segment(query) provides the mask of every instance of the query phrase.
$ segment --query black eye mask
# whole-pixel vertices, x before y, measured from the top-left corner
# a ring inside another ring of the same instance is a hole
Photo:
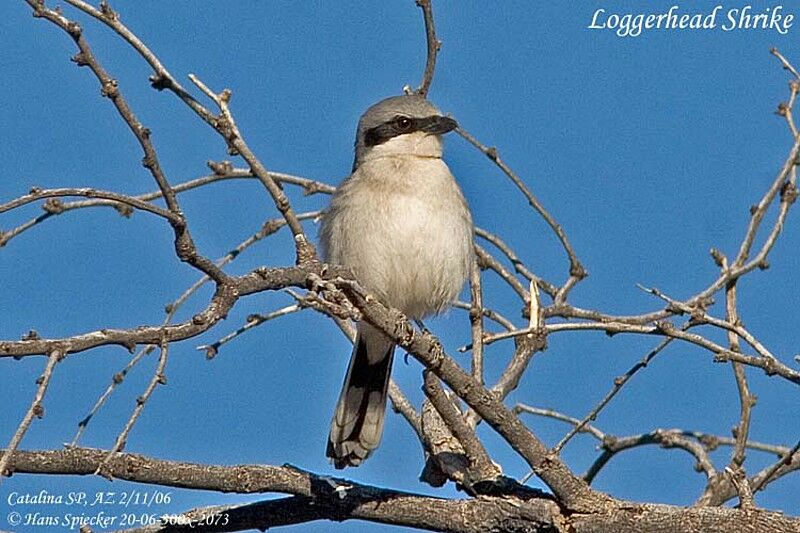
[[[421,118],[416,118],[401,116],[397,116],[392,119],[372,128],[368,129],[365,133],[364,142],[367,147],[379,145],[391,139],[400,135],[421,131],[431,134],[443,134],[453,130],[458,126],[457,122],[451,118],[437,115]]]

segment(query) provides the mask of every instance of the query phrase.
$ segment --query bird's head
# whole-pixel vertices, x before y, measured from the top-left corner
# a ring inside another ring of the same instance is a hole
[[[419,95],[401,95],[387,98],[371,106],[362,116],[359,121],[355,149],[355,159],[354,168],[364,161],[378,157],[414,156],[418,157],[439,158],[442,154],[442,140],[440,136],[458,127],[456,121],[445,116],[425,98]]]

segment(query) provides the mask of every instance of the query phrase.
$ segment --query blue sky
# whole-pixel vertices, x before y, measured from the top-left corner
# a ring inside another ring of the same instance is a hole
[[[713,246],[733,255],[747,225],[748,212],[777,173],[792,143],[786,125],[773,111],[788,94],[788,76],[768,51],[773,45],[800,65],[799,22],[784,36],[768,30],[651,31],[635,38],[587,28],[597,7],[620,13],[660,13],[672,2],[506,2],[500,3],[435,1],[436,27],[443,44],[430,98],[486,144],[495,146],[566,230],[590,275],[570,297],[576,305],[622,314],[653,310],[660,304],[635,285],[655,286],[672,296],[685,299],[708,285],[718,272],[707,251]],[[349,173],[356,120],[367,105],[419,82],[425,58],[422,18],[413,1],[364,2],[168,2],[119,0],[112,5],[180,80],[193,72],[214,89],[233,89],[232,107],[245,138],[268,168],[336,184]],[[242,301],[226,321],[207,335],[173,346],[167,370],[169,385],[157,390],[129,439],[127,450],[169,459],[215,463],[291,463],[317,473],[333,473],[323,454],[329,424],[350,349],[333,324],[310,310],[269,323],[226,345],[212,362],[194,348],[238,328],[250,313],[272,311],[292,302],[286,294],[261,294]],[[109,208],[70,212],[19,236],[0,251],[0,277],[4,300],[0,339],[16,339],[32,328],[48,338],[103,328],[160,323],[164,307],[198,278],[195,272],[174,257],[169,226],[139,212],[128,221]],[[69,62],[75,46],[60,30],[32,17],[27,4],[3,2],[0,71],[5,79],[0,202],[16,197],[35,187],[88,186],[136,194],[155,189],[153,180],[141,166],[139,148],[89,72]],[[739,415],[732,372],[698,349],[676,343],[631,382],[596,424],[617,436],[679,426],[728,436]],[[152,135],[164,168],[173,184],[206,174],[205,161],[228,159],[220,139],[173,96],[150,89],[147,65],[107,29],[81,16],[88,40]],[[601,398],[614,380],[657,343],[657,339],[595,333],[554,334],[510,399],[581,416]],[[450,136],[445,157],[464,190],[479,225],[503,235],[532,269],[549,280],[563,282],[569,265],[553,235],[499,171],[462,139]],[[765,272],[752,273],[739,287],[744,323],[788,365],[798,351],[798,224],[792,213]],[[117,347],[71,356],[58,367],[45,403],[46,417],[33,423],[22,448],[55,448],[71,440],[78,422],[130,356]],[[200,252],[218,258],[278,214],[260,186],[252,181],[232,181],[187,193],[180,197]],[[594,484],[618,497],[678,504],[691,504],[705,485],[686,453],[650,447],[628,452],[612,460]],[[398,416],[390,415],[380,450],[363,466],[344,475],[364,483],[449,496],[456,493],[422,486],[416,481],[424,461],[412,431]],[[752,391],[759,397],[752,425],[753,439],[790,446],[798,439],[797,387],[750,371]],[[7,443],[28,406],[45,359],[0,360],[0,442]],[[134,371],[88,428],[83,445],[110,448],[155,367],[152,357]],[[16,476],[0,484],[0,510],[11,491],[108,491],[104,479]],[[260,265],[287,265],[293,260],[288,232],[248,249],[228,270],[240,274]],[[195,506],[252,501],[259,497],[174,490],[172,504],[148,512],[178,512]],[[789,476],[756,498],[759,504],[791,513],[800,508],[800,478]],[[467,314],[455,310],[430,324],[452,355],[469,337]],[[480,431],[508,475],[519,477],[527,472],[523,462],[486,427]],[[524,326],[512,294],[486,273],[487,302]],[[419,363],[397,359],[393,376],[416,403],[422,400]],[[563,452],[568,465],[582,473],[595,457],[594,441],[579,436]],[[304,524],[295,531],[394,531],[392,527],[352,522]],[[525,419],[543,440],[554,445],[568,428],[554,421]],[[512,344],[494,344],[487,354],[488,379],[498,377]],[[41,212],[33,206],[0,216],[0,228],[10,228]],[[319,209],[327,199],[288,190],[298,209]],[[211,289],[201,290],[177,316],[183,320],[204,306]],[[717,2],[679,3],[683,12],[709,12]],[[748,463],[753,472],[772,458],[752,451]],[[722,468],[731,450],[724,448],[712,455]],[[148,488],[115,481],[114,489]]]

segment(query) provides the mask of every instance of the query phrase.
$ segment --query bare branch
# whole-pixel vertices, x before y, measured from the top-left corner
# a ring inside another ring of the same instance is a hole
[[[435,29],[434,19],[432,9],[432,0],[416,0],[416,4],[420,7],[423,13],[426,34],[427,52],[426,64],[420,85],[415,92],[423,97],[427,97],[433,78],[435,70],[437,55],[442,43],[437,39]]]
[[[479,383],[484,384],[483,337],[484,333],[483,314],[483,304],[480,274],[480,269],[475,261],[472,265],[469,278],[472,304],[469,314],[471,324],[472,344],[472,374]]]
[[[501,398],[507,397],[511,392],[517,388],[521,379],[534,355],[543,350],[546,346],[546,337],[540,329],[533,329],[533,333],[525,336],[518,339],[511,361],[491,390]]]
[[[0,476],[10,476],[13,471],[12,458],[34,418],[43,418],[45,411],[42,404],[56,364],[63,359],[65,353],[55,348],[49,355],[47,363],[42,374],[37,380],[38,386],[31,405],[20,423],[2,457],[0,457]]]
[[[158,90],[169,89],[174,93],[208,124],[212,124],[215,119],[214,115],[206,108],[191,96],[166,69],[155,55],[145,45],[142,41],[121,22],[118,15],[107,2],[103,1],[99,10],[82,0],[66,0],[66,2],[102,22],[111,28],[135,49],[150,65],[154,69],[155,73],[150,79],[152,86]]]
[[[483,309],[483,316],[507,330],[511,330],[516,329],[513,323],[508,319],[498,312],[485,306]],[[454,308],[471,311],[472,307],[472,303],[458,300],[452,303]],[[460,352],[464,352],[471,348],[471,344],[458,349]]]
[[[0,232],[0,247],[5,245],[13,238],[43,222],[55,216],[74,210],[92,207],[111,207],[117,210],[124,216],[128,216],[132,213],[131,206],[122,201],[117,201],[109,199],[92,199],[70,202],[60,202],[54,206],[47,206],[46,212],[16,227],[6,231]],[[236,179],[253,179],[257,178],[247,169],[234,169],[229,164],[209,162],[210,166],[215,170],[214,174],[204,176],[175,185],[173,189],[176,194],[201,187],[215,182]],[[272,178],[281,183],[288,183],[302,187],[307,195],[319,193],[331,194],[335,188],[318,181],[283,173],[271,172]],[[144,202],[146,206],[152,206],[149,201],[163,197],[160,189],[144,194],[124,197]],[[297,215],[299,219],[303,220],[302,215]]]
[[[259,292],[282,289],[288,286],[304,286],[309,272],[320,269],[320,265],[311,265],[308,269],[297,267],[268,269],[260,268],[251,273],[236,279],[232,283],[218,286],[208,306],[189,320],[173,325],[164,325],[140,327],[132,329],[104,329],[60,339],[47,339],[35,338],[18,341],[0,341],[0,357],[20,357],[28,355],[41,355],[56,349],[62,349],[69,354],[77,353],[100,346],[113,345],[123,346],[131,351],[138,345],[160,344],[162,340],[170,343],[190,338],[205,332],[224,317],[240,297]],[[329,267],[330,273],[335,274],[336,270]]]
[[[672,431],[679,431],[683,436],[693,438],[710,452],[721,446],[735,447],[736,439],[693,430],[677,429]],[[512,412],[519,413],[523,412],[557,420],[576,426],[581,424],[581,420],[551,409],[545,409],[517,403]],[[749,449],[776,455],[780,458],[784,458],[791,453],[789,447],[769,444],[748,440],[745,445]],[[591,424],[585,424],[579,433],[589,434],[602,443],[608,434]]]
[[[198,253],[174,191],[171,187],[162,169],[150,137],[150,132],[138,119],[121,93],[117,81],[110,76],[96,58],[84,37],[81,27],[75,22],[66,18],[57,11],[46,8],[43,3],[36,0],[24,0],[33,8],[34,16],[44,18],[60,28],[72,38],[80,52],[72,58],[78,66],[88,66],[101,85],[101,94],[111,100],[122,119],[136,138],[144,153],[143,164],[149,171],[162,193],[168,209],[175,217],[170,220],[175,236],[175,250],[180,260],[187,263],[208,275],[218,283],[225,283],[228,277],[209,260]]]
[[[123,429],[117,438],[114,445],[106,457],[99,465],[96,473],[111,479],[110,474],[106,471],[106,467],[114,455],[125,448],[129,434],[134,425],[140,416],[145,406],[158,384],[166,385],[166,381],[165,370],[168,357],[169,344],[163,341],[159,346],[160,354],[156,369],[143,394],[137,398],[135,407]]]
[[[315,247],[306,236],[304,230],[283,190],[276,182],[245,141],[239,130],[229,106],[232,93],[228,88],[217,94],[210,89],[196,76],[189,73],[189,79],[217,105],[221,113],[212,126],[221,135],[228,145],[230,153],[242,156],[248,164],[252,172],[268,191],[273,200],[276,207],[286,221],[294,237],[296,252],[296,263],[301,264],[318,260]]]
[[[468,487],[475,488],[475,485],[481,482],[495,480],[500,476],[501,472],[497,465],[492,462],[483,445],[480,441],[472,428],[468,425],[461,412],[441,387],[438,378],[428,368],[423,372],[424,378],[424,389],[427,396],[451,432],[462,446],[465,455],[468,460],[467,478],[460,481]]]
[[[471,376],[462,370],[454,360],[444,352],[438,340],[429,333],[416,331],[401,313],[385,307],[372,297],[368,297],[354,284],[345,280],[336,280],[336,284],[344,291],[349,299],[362,311],[364,319],[387,335],[405,349],[441,379],[520,454],[543,481],[548,484],[562,503],[572,509],[588,509],[609,504],[610,500],[607,496],[592,490],[578,478],[555,456],[549,453],[543,443],[534,435],[489,391],[484,388]]]
[[[796,80],[800,81],[800,74],[786,59],[776,48],[771,48],[770,53],[777,57],[781,62],[785,70],[788,70],[793,76]]]
[[[627,437],[607,437],[603,443],[603,452],[589,468],[584,476],[587,482],[591,483],[598,473],[608,462],[614,456],[619,452],[643,445],[657,444],[665,448],[679,448],[691,454],[696,460],[695,470],[704,472],[708,479],[716,475],[716,470],[710,460],[706,451],[702,445],[683,436],[681,430],[664,430],[658,429],[649,433]]]
[[[498,274],[517,294],[527,306],[530,298],[527,290],[517,278],[510,272],[495,258],[479,245],[475,244],[475,248],[478,265],[482,268],[487,268],[492,270]]]
[[[121,23],[118,14],[109,8],[106,2],[99,11],[81,0],[71,0],[71,4],[101,21],[110,27],[126,40],[151,66],[156,71],[150,81],[156,89],[168,89],[174,93],[208,124],[214,128],[225,140],[233,154],[239,154],[246,160],[252,172],[266,188],[273,199],[277,208],[286,220],[295,238],[298,264],[316,259],[316,252],[313,245],[306,237],[285,195],[266,169],[247,145],[239,131],[228,106],[232,92],[226,90],[219,94],[214,93],[194,76],[190,75],[190,79],[218,106],[221,116],[215,116],[186,92],[164,66],[133,32]],[[154,150],[145,161],[154,163],[154,173],[170,210],[174,212],[173,205],[177,208],[177,203],[165,180],[158,177],[160,173]],[[25,0],[38,11],[44,7],[38,6],[36,0]],[[211,275],[212,278],[220,282],[225,279]],[[95,70],[90,57],[86,62]]]
[[[777,360],[777,358],[744,327],[740,321],[731,322],[729,319],[722,320],[709,315],[705,309],[705,305],[698,304],[691,306],[677,300],[671,298],[655,288],[647,288],[639,286],[644,290],[664,300],[675,309],[682,313],[690,315],[693,325],[708,324],[719,328],[736,335],[746,342],[760,355],[768,359]],[[740,351],[738,348],[732,351]]]
[[[672,342],[673,338],[666,338],[659,343],[656,347],[645,355],[641,360],[636,363],[624,374],[615,378],[611,389],[595,407],[570,431],[565,435],[553,449],[553,453],[559,453],[574,435],[582,431],[592,421],[596,420],[599,414],[621,390],[630,379],[639,371],[647,367],[652,360]],[[689,323],[682,325],[682,329],[688,329]]]
[[[737,362],[731,362],[740,401],[740,418],[738,424],[733,431],[736,442],[730,463],[725,470],[726,474],[730,475],[739,495],[741,508],[747,510],[754,508],[752,491],[744,467],[746,444],[748,439],[752,409],[756,402],[755,396],[751,394],[747,381],[744,366]],[[726,291],[726,321],[732,324],[740,324],[737,306],[737,298],[736,281],[727,284]],[[729,349],[734,352],[741,352],[739,338],[733,331],[728,331]],[[722,269],[728,269],[727,261],[723,255]]]
[[[253,314],[248,316],[245,324],[236,330],[207,345],[201,345],[197,347],[198,350],[205,351],[209,359],[217,355],[220,347],[234,339],[249,330],[270,321],[299,311],[303,309],[302,305],[295,304],[264,314]]]
[[[800,440],[791,449],[786,451],[778,461],[762,470],[754,476],[749,479],[749,484],[753,493],[763,489],[769,484],[789,473],[800,470]],[[697,500],[697,505],[708,506],[718,506],[737,496],[739,491],[732,481],[731,476],[717,476],[711,479],[703,495]]]
[[[495,163],[509,178],[525,197],[534,210],[544,219],[556,235],[568,256],[570,264],[570,277],[577,280],[571,284],[566,285],[559,290],[556,296],[556,301],[560,302],[565,300],[572,285],[576,282],[586,277],[587,273],[574,251],[563,229],[532,193],[524,183],[500,157],[497,148],[484,145],[463,128],[459,127],[455,131]]]
[[[605,438],[606,434],[591,424],[583,424],[581,420],[564,414],[554,410],[534,407],[525,404],[517,403],[512,410],[515,414],[524,413],[533,414],[539,416],[550,418],[568,423],[576,427],[580,426],[579,433],[586,433],[590,434],[598,440],[601,441]]]
[[[524,499],[519,497],[510,502],[507,497],[449,500],[374,487],[339,478],[320,476],[289,466],[249,465],[221,466],[161,460],[131,453],[116,453],[107,465],[109,474],[114,478],[148,484],[243,494],[282,493],[295,495],[299,499],[293,500],[297,513],[291,514],[285,500],[278,500],[261,519],[259,528],[326,518],[334,520],[359,519],[435,530],[472,533],[503,529],[503,525],[526,525],[529,531],[552,531],[553,520],[561,514],[557,505],[548,496],[529,491]],[[15,454],[13,464],[16,472],[70,475],[91,475],[108,454],[105,450],[76,448],[57,451],[20,451]],[[299,518],[282,523],[280,511]],[[174,527],[139,531],[181,531]],[[215,529],[225,531],[242,530],[246,524],[240,524],[238,529]],[[541,527],[535,527],[537,518]]]
[[[136,198],[117,193],[89,188],[71,188],[45,189],[33,188],[29,193],[16,199],[0,205],[0,214],[44,198],[53,198],[79,196],[90,198],[97,198],[128,206],[157,215],[173,223],[180,223],[180,217],[169,211]],[[64,210],[64,204],[59,203],[45,203],[46,212],[57,214]],[[11,237],[3,239],[4,245]]]
[[[795,370],[776,360],[742,354],[731,351],[699,335],[687,332],[666,321],[660,321],[653,326],[648,326],[617,322],[595,322],[547,324],[544,328],[549,333],[571,331],[604,331],[611,334],[620,333],[632,333],[648,335],[665,336],[686,341],[706,349],[715,354],[714,362],[736,361],[762,369],[768,375],[778,375],[796,384],[800,384],[800,372]],[[516,330],[487,335],[483,342],[488,345],[499,340],[518,337],[536,332],[530,328]]]
[[[121,384],[130,370],[145,356],[150,354],[158,346],[153,343],[142,348],[126,365],[123,369],[113,375],[111,382],[96,402],[86,417],[79,422],[77,432],[69,446],[77,446],[80,439],[92,418],[96,415],[119,384]],[[239,257],[241,253],[257,242],[274,233],[285,226],[285,219],[273,219],[265,222],[259,230],[239,244],[224,256],[216,261],[217,266],[224,267]],[[161,326],[170,324],[174,316],[187,299],[211,279],[204,275],[177,298],[166,306],[167,314]],[[298,214],[299,219],[303,220],[316,217],[319,211]]]
[[[141,349],[126,365],[122,370],[114,374],[109,385],[97,400],[89,412],[78,424],[78,429],[69,446],[75,448],[78,444],[89,423],[100,410],[113,392],[123,381],[132,368],[138,364],[145,356],[151,354],[156,345],[150,345]]]
[[[751,485],[753,493],[763,489],[766,485],[788,473],[791,471],[800,469],[800,440],[793,447],[782,456],[780,460],[761,471],[754,479]]]
[[[481,228],[475,227],[475,234],[489,242],[499,249],[509,260],[515,268],[516,272],[530,281],[535,281],[539,287],[552,297],[555,297],[558,288],[553,285],[542,278],[532,273],[520,259],[510,246],[503,241],[499,236]]]
[[[247,465],[221,466],[162,460],[129,453],[117,453],[109,464],[113,477],[141,483],[246,494],[278,492],[306,498],[306,506],[319,506],[323,512],[305,509],[305,521],[325,518],[333,520],[356,519],[458,533],[482,533],[488,531],[529,531],[533,533],[547,533],[565,527],[577,533],[612,531],[619,533],[638,533],[655,530],[665,533],[721,533],[729,531],[768,531],[772,533],[795,533],[800,527],[800,520],[768,511],[750,512],[727,508],[679,507],[628,502],[623,506],[594,513],[563,513],[557,504],[545,495],[529,491],[523,494],[487,496],[465,500],[450,500],[378,488],[343,479],[319,476],[291,466]],[[16,472],[61,475],[91,475],[108,452],[101,450],[79,448],[59,451],[18,451],[13,458]],[[304,502],[295,499],[291,507],[279,503],[268,509],[261,526],[279,525],[282,512],[295,517],[289,510]],[[154,531],[176,531],[172,528]]]

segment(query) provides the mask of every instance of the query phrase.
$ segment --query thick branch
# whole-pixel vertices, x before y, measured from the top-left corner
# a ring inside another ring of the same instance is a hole
[[[481,385],[446,354],[437,339],[430,334],[417,331],[401,313],[385,307],[371,297],[367,297],[351,283],[342,283],[342,289],[359,309],[367,321],[388,335],[440,378],[512,446],[526,461],[536,473],[554,492],[565,507],[575,510],[593,510],[608,504],[612,500],[604,494],[594,491],[582,480],[573,474],[557,456],[549,453],[547,447],[525,427],[519,419],[489,391]]]
[[[532,498],[528,500],[498,498],[465,500],[448,500],[369,486],[343,479],[320,476],[289,466],[248,465],[220,466],[161,460],[135,454],[117,453],[104,465],[108,473],[116,479],[165,486],[245,494],[260,493],[289,493],[296,497],[263,503],[262,509],[271,513],[258,513],[259,526],[245,515],[235,517],[240,529],[216,529],[216,531],[235,531],[254,527],[259,528],[324,519],[336,520],[359,519],[439,531],[478,533],[489,531],[552,531],[554,517],[559,515],[558,507],[552,500],[545,498]],[[61,451],[21,451],[14,454],[13,465],[17,473],[75,475],[92,475],[109,452],[103,450],[75,448]]]
[[[108,466],[114,477],[128,481],[184,488],[243,493],[280,492],[297,496],[262,504],[270,513],[261,513],[261,527],[252,521],[240,522],[242,526],[260,528],[325,518],[333,520],[359,519],[439,531],[462,533],[504,532],[509,533],[597,533],[601,532],[632,533],[652,532],[669,533],[796,533],[800,527],[800,519],[765,511],[744,512],[737,509],[692,507],[684,508],[672,506],[628,503],[618,507],[605,507],[594,513],[564,514],[552,500],[535,496],[523,497],[519,495],[459,500],[448,500],[368,486],[342,479],[319,476],[290,466],[279,467],[262,465],[217,466],[155,459],[136,454],[120,453],[114,455]],[[18,451],[14,456],[14,468],[19,473],[74,475],[91,475],[108,452],[103,450],[78,448],[59,451]],[[146,531],[175,531],[175,529],[151,529]],[[317,513],[312,507],[321,506],[324,511]],[[234,517],[245,520],[245,514]],[[236,531],[230,528],[215,531]]]

